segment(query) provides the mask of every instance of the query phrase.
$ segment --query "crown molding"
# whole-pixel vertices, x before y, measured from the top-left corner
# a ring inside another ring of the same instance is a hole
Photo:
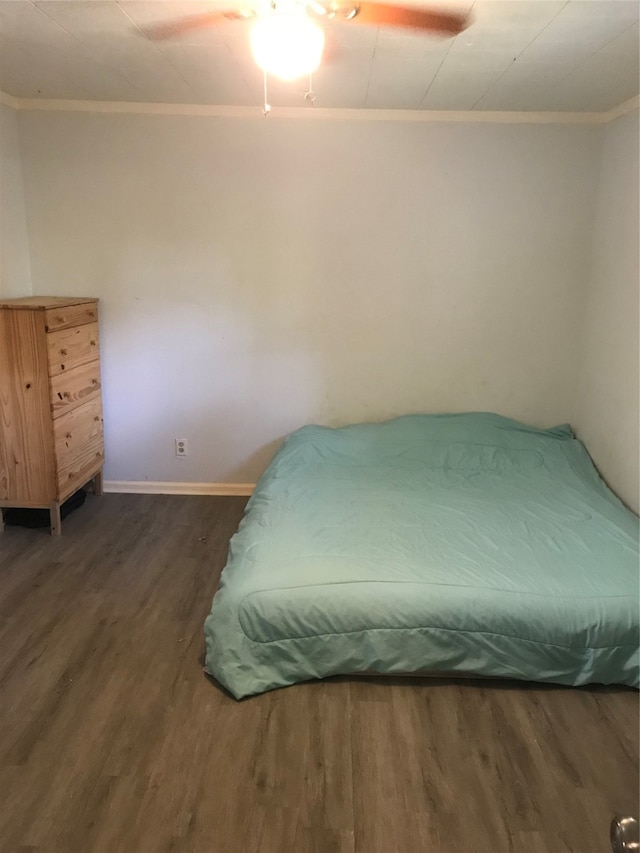
[[[343,109],[308,107],[294,107],[274,108],[269,115],[269,121],[284,119],[321,120],[421,123],[479,123],[502,124],[560,124],[589,125],[606,124],[638,108],[640,97],[635,97],[610,110],[598,112],[520,111],[451,111],[368,109]],[[107,114],[130,114],[184,116],[198,116],[243,119],[264,120],[260,106],[233,106],[110,101],[64,100],[18,98],[0,91],[0,101],[13,109],[23,111],[76,112]]]
[[[4,92],[0,90],[0,103],[12,108],[12,109],[16,110],[20,109],[20,103],[19,99]]]
[[[606,116],[605,123],[613,121],[636,110],[640,107],[640,96],[636,96],[608,111],[605,115]]]

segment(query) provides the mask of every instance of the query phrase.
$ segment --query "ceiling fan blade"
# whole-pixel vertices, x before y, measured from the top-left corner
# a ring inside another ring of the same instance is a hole
[[[145,28],[144,31],[147,36],[154,41],[159,41],[175,37],[187,32],[216,25],[229,20],[245,19],[253,16],[252,12],[246,11],[229,10],[218,12],[218,11],[180,18],[169,22]]]
[[[436,9],[413,7],[373,2],[362,2],[350,7],[340,7],[337,13],[342,13],[344,17],[357,23],[425,30],[452,36],[458,34],[469,26],[469,19],[467,15],[450,12],[444,12]]]

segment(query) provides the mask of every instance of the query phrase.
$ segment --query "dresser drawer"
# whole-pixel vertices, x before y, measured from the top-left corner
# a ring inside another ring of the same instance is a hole
[[[99,359],[98,323],[90,323],[59,331],[51,332],[46,335],[50,375],[54,376]]]
[[[45,310],[45,331],[50,332],[61,330],[73,327],[97,322],[98,318],[97,302],[90,302],[88,303],[52,308]]]
[[[100,361],[94,361],[68,371],[68,370],[51,377],[50,390],[51,409],[54,418],[58,418],[62,415],[92,400],[99,398],[101,393]]]
[[[97,436],[89,442],[73,457],[65,457],[62,464],[58,466],[56,482],[60,501],[64,500],[84,485],[101,469],[104,463],[104,448],[102,436]]]
[[[102,404],[99,398],[83,404],[54,420],[54,442],[57,476],[57,482],[60,492],[66,493],[71,484],[75,484],[80,475],[88,471],[86,479],[90,478],[94,471],[101,467],[104,457],[103,436]]]

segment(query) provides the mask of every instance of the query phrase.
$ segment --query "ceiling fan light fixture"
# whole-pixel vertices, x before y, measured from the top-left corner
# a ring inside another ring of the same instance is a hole
[[[284,80],[292,80],[312,72],[319,66],[324,46],[324,31],[304,13],[271,14],[257,20],[251,31],[251,45],[254,58],[258,66],[267,73]]]

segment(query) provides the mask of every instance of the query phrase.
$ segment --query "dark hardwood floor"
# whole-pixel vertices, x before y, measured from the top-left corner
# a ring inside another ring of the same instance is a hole
[[[620,688],[569,689],[537,685],[421,679],[336,679],[287,688],[237,703],[202,673],[203,622],[226,557],[227,544],[242,515],[245,499],[227,498],[106,495],[93,498],[63,522],[63,537],[50,537],[47,531],[8,527],[0,541],[0,556],[1,850],[76,853],[162,853],[166,851],[209,853],[609,853],[608,826],[614,813],[638,813],[638,693]]]

